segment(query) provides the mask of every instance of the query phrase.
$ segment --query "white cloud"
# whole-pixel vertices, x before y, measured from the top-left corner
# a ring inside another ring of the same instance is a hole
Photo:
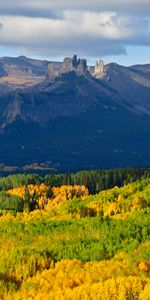
[[[129,17],[123,17],[125,16],[120,17],[117,13],[113,12],[94,13],[90,13],[88,12],[86,13],[82,13],[80,18],[78,20],[78,16],[77,15],[74,21],[77,22],[79,21],[81,25],[81,29],[85,34],[94,36],[97,37],[113,40],[113,39],[120,40],[127,38],[133,37],[135,33],[135,28],[132,27],[131,21]],[[69,12],[70,16],[71,14],[71,19],[73,18],[74,14],[74,13]]]
[[[46,53],[48,48],[50,54],[58,50],[61,52],[61,48],[67,48],[74,50],[75,45],[80,45],[84,50],[84,43],[85,45],[85,51],[88,46],[91,50],[95,48],[95,44],[100,46],[103,42],[103,48],[106,44],[106,47],[116,44],[116,49],[122,46],[133,44],[141,44],[145,42],[150,44],[149,33],[150,24],[148,19],[144,18],[134,18],[130,16],[121,15],[114,12],[105,12],[97,13],[93,12],[69,11],[64,11],[62,19],[35,18],[19,16],[1,16],[0,19],[1,28],[0,33],[0,41],[1,45],[7,45],[19,47],[24,47],[27,49],[32,47],[37,48],[37,52],[41,51]]]
[[[21,0],[0,0],[0,45],[7,48],[12,47],[26,55],[33,54],[31,55],[56,56],[71,55],[75,52],[86,56],[125,54],[127,45],[143,45],[150,46],[150,18],[148,14],[150,10],[149,0],[121,0],[109,0],[105,1],[95,0],[78,0],[74,1],[66,0],[59,0],[55,1],[47,0]]]

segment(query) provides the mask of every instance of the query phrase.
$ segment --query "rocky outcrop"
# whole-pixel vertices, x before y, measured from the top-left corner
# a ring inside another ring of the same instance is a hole
[[[78,62],[76,69],[77,73],[81,74],[85,74],[87,71],[87,61],[84,59],[79,59]]]
[[[94,69],[93,76],[97,78],[98,79],[103,79],[106,75],[106,68],[104,64],[104,61],[102,60],[100,60],[96,62],[96,65]]]
[[[63,63],[61,64],[56,63],[52,63],[48,65],[48,69],[47,78],[52,81],[56,80],[55,79],[63,74],[68,73],[72,71],[76,72],[77,74],[82,75],[86,73],[88,69],[87,67],[87,63],[86,59],[78,59],[76,55],[74,55],[73,58],[68,57],[64,58]]]
[[[62,64],[60,63],[49,63],[48,66],[47,72],[46,76],[49,80],[54,81],[56,77],[57,78],[60,74],[60,69],[62,69]]]

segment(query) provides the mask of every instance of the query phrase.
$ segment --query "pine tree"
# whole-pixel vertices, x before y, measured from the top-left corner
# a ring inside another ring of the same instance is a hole
[[[28,186],[26,184],[25,188],[24,201],[24,211],[29,212],[30,212],[30,194]]]
[[[49,187],[46,192],[46,198],[51,199],[53,197],[53,193],[51,188]]]

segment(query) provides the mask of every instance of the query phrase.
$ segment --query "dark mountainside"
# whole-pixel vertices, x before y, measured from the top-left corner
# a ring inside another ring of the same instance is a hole
[[[49,167],[55,168],[59,171],[70,171],[82,169],[99,168],[109,168],[116,167],[149,165],[150,157],[150,65],[139,65],[128,67],[121,66],[114,63],[105,65],[102,61],[96,63],[96,67],[88,67],[85,59],[78,59],[75,55],[73,59],[65,58],[63,63],[34,60],[23,57],[11,58],[0,58],[0,163],[20,166],[37,162],[42,163],[46,162]]]

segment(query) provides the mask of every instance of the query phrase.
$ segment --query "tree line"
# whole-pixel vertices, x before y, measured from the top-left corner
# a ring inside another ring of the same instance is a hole
[[[52,174],[41,176],[38,174],[18,174],[10,175],[6,177],[0,177],[0,191],[6,191],[9,189],[30,184],[35,184],[37,185],[43,183],[48,186],[58,187],[64,185],[85,185],[89,190],[91,194],[95,194],[103,190],[111,188],[115,186],[121,187],[126,183],[133,182],[142,178],[150,178],[150,168],[119,168],[121,169],[99,170],[82,171],[75,173],[56,174]]]

